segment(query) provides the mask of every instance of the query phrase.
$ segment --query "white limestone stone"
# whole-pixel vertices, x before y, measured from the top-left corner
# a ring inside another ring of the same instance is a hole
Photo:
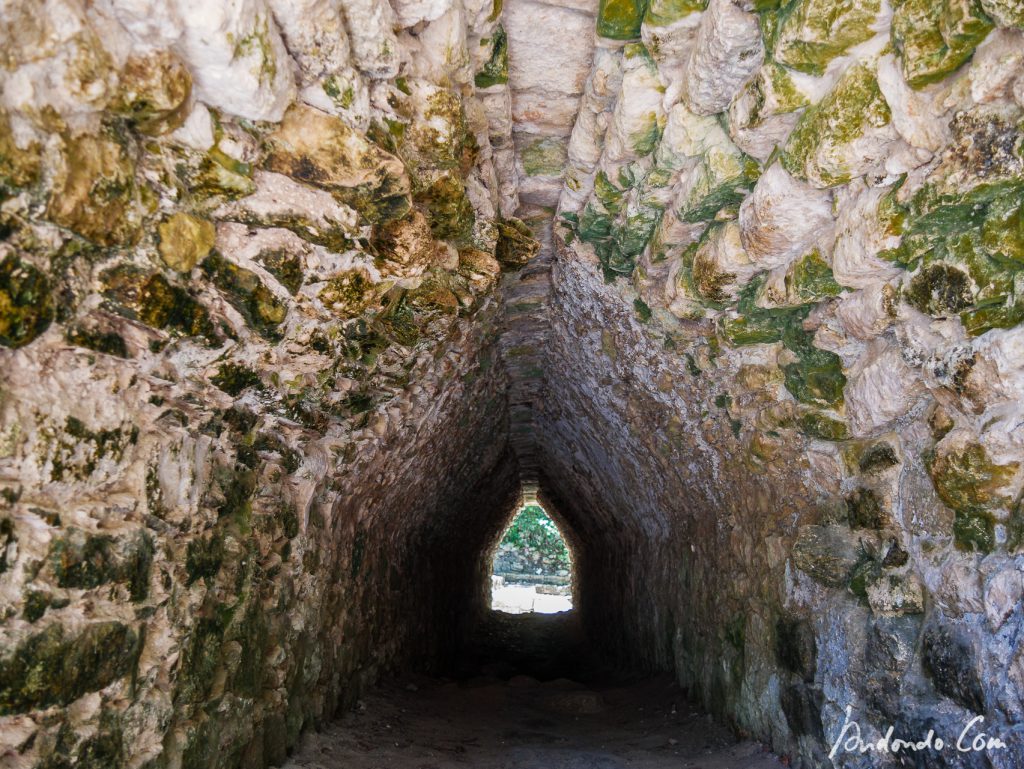
[[[741,4],[731,0],[711,0],[701,19],[700,28],[685,71],[685,91],[690,109],[699,114],[714,114],[724,111],[743,85],[762,63],[764,50],[757,16],[742,9]]]
[[[837,192],[838,216],[836,223],[836,239],[832,256],[832,266],[834,278],[841,285],[857,288],[872,286],[897,277],[903,270],[896,265],[877,256],[881,251],[897,247],[901,237],[886,230],[886,223],[879,219],[879,203],[891,190],[885,187],[868,187],[858,180],[842,191]]]
[[[904,415],[914,406],[925,390],[918,372],[908,366],[898,346],[881,338],[869,344],[863,356],[847,374],[848,381],[844,391],[845,406],[851,432],[855,436],[869,435]]]
[[[193,93],[203,102],[233,115],[254,120],[279,121],[296,94],[293,64],[283,43],[272,15],[264,0],[239,0],[231,5],[210,3],[205,0],[175,0],[180,15],[187,20],[182,36],[175,48],[193,74]]]
[[[371,78],[384,79],[395,77],[398,73],[400,58],[400,48],[392,28],[394,19],[393,12],[387,0],[340,0],[349,35],[353,57],[357,68]]]
[[[739,218],[744,247],[752,261],[768,269],[782,266],[807,253],[813,245],[831,231],[833,224],[831,196],[827,191],[815,189],[795,179],[777,163],[767,169],[758,181],[753,191],[741,204]]]
[[[905,81],[900,65],[893,55],[887,54],[878,59],[878,85],[891,111],[892,124],[903,139],[912,146],[936,152],[949,143],[951,137],[948,122],[943,115],[943,111],[939,106],[942,102],[942,85],[921,91],[913,90]]]

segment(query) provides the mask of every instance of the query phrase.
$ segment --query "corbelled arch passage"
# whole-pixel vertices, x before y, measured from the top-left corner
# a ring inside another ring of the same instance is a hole
[[[466,639],[486,626],[487,551],[526,488],[558,518],[576,553],[576,604],[595,656],[633,670],[667,672],[710,711],[804,767],[861,767],[861,757],[828,753],[849,711],[867,736],[957,735],[976,714],[1007,745],[971,757],[1000,769],[1024,765],[1021,553],[1024,542],[1022,223],[1024,179],[1024,14],[1017,0],[850,2],[846,0],[505,0],[102,0],[9,0],[0,12],[0,378],[0,753],[18,766],[189,769],[279,766],[295,747],[393,674],[451,669]],[[560,702],[601,711],[595,692],[564,691]],[[951,751],[920,760],[955,767]]]

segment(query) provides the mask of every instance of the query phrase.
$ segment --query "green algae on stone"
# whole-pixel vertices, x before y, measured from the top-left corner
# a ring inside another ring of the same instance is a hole
[[[727,149],[715,146],[702,155],[690,178],[691,182],[685,199],[677,209],[678,218],[686,222],[698,222],[712,219],[723,209],[737,206],[749,194],[760,175],[760,167],[757,161],[733,147]]]
[[[220,366],[217,374],[212,377],[210,381],[220,389],[232,396],[237,396],[246,389],[254,387],[258,388],[262,387],[262,382],[257,372],[250,367],[240,363],[228,362]]]
[[[894,11],[891,32],[892,43],[899,57],[904,77],[912,88],[919,89],[943,79],[957,69],[970,58],[976,48],[993,28],[993,24],[985,14],[978,0],[893,0]]]
[[[0,345],[15,348],[27,345],[48,329],[54,318],[55,312],[50,283],[46,276],[34,266],[9,253],[0,264]]]
[[[134,671],[142,644],[135,631],[121,622],[107,621],[88,624],[76,635],[70,635],[63,625],[55,623],[30,636],[0,657],[0,715],[18,714],[55,705],[66,706],[85,694],[99,690]]]
[[[567,159],[567,148],[565,139],[550,137],[542,137],[531,141],[527,146],[523,147],[519,154],[525,171],[528,176],[561,176]]]
[[[9,118],[0,112],[0,201],[13,194],[18,189],[32,185],[39,179],[42,163],[42,148],[36,141],[23,148],[18,148],[10,127]]]
[[[928,463],[928,470],[939,498],[954,511],[965,512],[988,509],[1004,504],[1006,500],[998,492],[1013,477],[1020,463],[997,464],[991,461],[985,448],[979,443],[969,443],[964,446],[937,453]]]
[[[80,325],[76,325],[68,328],[65,332],[65,339],[70,344],[105,354],[127,359],[131,357],[123,337],[118,332],[88,329]]]
[[[504,270],[513,270],[524,266],[540,251],[540,244],[535,238],[529,227],[520,220],[513,217],[498,220],[498,241],[494,255]]]
[[[881,4],[878,0],[791,0],[779,10],[773,51],[775,60],[784,65],[798,71],[818,76],[823,75],[830,62],[853,47],[871,38],[874,34],[872,27],[879,13]]]
[[[189,70],[179,58],[168,50],[157,50],[146,54],[129,56],[119,74],[117,92],[107,109],[126,118],[140,133],[151,135],[163,134],[173,130],[183,123],[188,113],[192,82]]]
[[[186,585],[190,586],[199,579],[209,581],[217,575],[225,558],[225,547],[223,537],[214,534],[206,538],[197,538],[190,541],[187,546],[185,563],[187,576]]]
[[[124,143],[102,136],[83,135],[65,142],[62,167],[54,181],[46,213],[48,220],[68,229],[99,245],[108,246],[134,244],[139,234],[138,225],[134,218],[135,180],[135,161]]]
[[[275,341],[281,338],[280,326],[286,317],[288,308],[286,303],[274,295],[257,275],[251,271],[233,264],[214,250],[201,264],[202,271],[224,294],[229,303],[241,314],[251,328],[265,338]]]
[[[875,72],[867,63],[857,63],[849,68],[829,94],[818,103],[805,111],[786,143],[781,159],[784,168],[793,175],[821,187],[836,186],[850,181],[854,174],[849,165],[860,159],[852,150],[852,144],[870,131],[884,127],[890,122],[891,112],[879,88]]]
[[[862,487],[855,490],[846,497],[850,526],[854,529],[872,529],[877,530],[885,527],[889,521],[889,517],[883,506],[881,501],[876,492],[871,489]]]
[[[486,38],[480,41],[481,46],[490,45],[490,56],[475,76],[474,82],[477,88],[485,89],[495,85],[508,83],[508,42],[507,35],[501,23],[494,30],[490,38]]]
[[[151,273],[129,265],[121,265],[110,269],[101,274],[104,295],[109,301],[112,309],[153,328],[188,336],[201,336],[211,340],[217,336],[205,307],[194,298],[186,289],[171,283],[161,273]]]
[[[410,181],[401,160],[385,151],[340,119],[307,106],[296,104],[289,109],[275,131],[267,139],[269,151],[265,164],[269,170],[284,174],[298,181],[320,187],[329,191],[340,201],[353,207],[371,223],[386,221],[402,216],[409,208]]]
[[[154,550],[150,538],[144,533],[139,533],[133,537],[117,539],[106,534],[91,534],[80,529],[69,529],[65,534],[51,541],[47,559],[60,587],[89,589],[113,582],[127,583],[133,601],[144,600],[148,594],[150,568]]]
[[[888,442],[879,442],[868,447],[861,455],[858,461],[858,469],[863,473],[879,472],[899,464],[899,460],[893,447]]]
[[[429,186],[415,194],[414,200],[418,206],[425,210],[431,231],[435,238],[463,243],[470,237],[475,220],[475,212],[466,192],[464,184],[459,175],[453,171],[447,171],[439,175]]]
[[[257,261],[287,289],[290,294],[295,295],[303,285],[304,275],[302,260],[300,256],[282,249],[264,249],[256,257]]]
[[[784,308],[762,308],[755,305],[755,298],[767,278],[759,276],[748,283],[743,289],[733,317],[726,316],[720,320],[719,329],[726,341],[735,346],[781,342],[797,359],[782,366],[785,387],[800,402],[815,406],[838,407],[843,401],[843,389],[846,383],[841,360],[836,354],[813,346],[814,333],[803,329],[803,322],[814,305],[810,304]]]
[[[785,278],[788,294],[798,303],[818,302],[841,293],[843,288],[835,281],[832,269],[816,248],[792,264]]]
[[[1024,28],[1024,2],[1020,0],[980,0],[982,8],[986,14],[1000,26]]]
[[[253,194],[256,190],[256,185],[252,178],[253,172],[251,164],[236,159],[215,147],[203,156],[194,172],[182,170],[190,197],[202,199],[214,196],[232,200]]]
[[[983,553],[990,553],[995,547],[995,520],[992,514],[983,510],[956,511],[953,527],[954,541],[958,550],[966,551],[977,551]]]
[[[615,40],[631,40],[639,37],[648,2],[648,0],[600,0],[598,12],[596,29],[599,36]]]
[[[170,215],[157,226],[158,242],[158,251],[165,264],[178,272],[187,273],[200,261],[208,255],[214,244],[216,236],[215,228],[212,222],[181,212]]]
[[[667,26],[696,12],[703,11],[707,5],[707,0],[649,0],[643,19],[644,24],[655,27]]]
[[[842,441],[849,437],[847,425],[843,422],[818,411],[810,410],[803,413],[798,420],[798,425],[801,432],[810,437],[828,441]]]

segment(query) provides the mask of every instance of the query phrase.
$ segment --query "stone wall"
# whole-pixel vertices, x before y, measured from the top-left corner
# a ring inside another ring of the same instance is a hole
[[[497,343],[504,312],[495,288],[502,264],[520,264],[536,247],[517,220],[501,217],[503,165],[491,161],[509,105],[485,106],[473,83],[482,50],[493,43],[500,8],[410,2],[394,9],[378,0],[220,3],[58,0],[5,3],[0,20],[4,65],[0,117],[0,358],[3,382],[0,406],[0,756],[11,767],[257,767],[280,762],[302,730],[332,717],[383,671],[411,663],[436,664],[450,651],[468,607],[485,606],[483,551],[519,496],[518,477],[507,439],[506,379]]]
[[[463,623],[484,606],[489,553],[527,481],[563,530],[575,553],[574,601],[606,650],[633,666],[670,670],[705,705],[806,767],[819,767],[849,704],[865,728],[956,734],[974,712],[1012,747],[988,755],[997,768],[1024,765],[1023,645],[1024,325],[1024,10],[1018,0],[650,0],[506,0],[239,0],[233,3],[137,0],[11,1],[0,14],[0,371],[0,754],[15,767],[237,767],[279,762],[302,728],[322,722],[387,668],[440,662]],[[882,759],[841,756],[836,766],[877,766]],[[963,766],[948,752],[931,765]]]
[[[544,399],[535,420],[541,441],[542,486],[580,539],[576,560],[583,617],[625,661],[675,670],[681,682],[711,708],[807,767],[823,766],[847,707],[876,740],[893,723],[899,735],[921,739],[931,728],[954,739],[976,713],[1012,747],[983,758],[949,751],[928,758],[927,766],[1018,766],[1024,759],[1021,633],[1024,430],[1021,426],[1024,244],[1024,13],[1019,3],[852,3],[838,0],[601,3],[598,45],[570,143],[558,216]],[[889,758],[838,755],[835,766],[883,766]]]

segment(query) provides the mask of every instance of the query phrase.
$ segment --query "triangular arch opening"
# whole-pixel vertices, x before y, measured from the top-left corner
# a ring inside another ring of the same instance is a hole
[[[573,555],[567,540],[550,514],[536,500],[526,500],[516,510],[492,551],[490,577],[491,581],[490,606],[492,610],[515,614],[532,613],[550,614],[573,610]]]

